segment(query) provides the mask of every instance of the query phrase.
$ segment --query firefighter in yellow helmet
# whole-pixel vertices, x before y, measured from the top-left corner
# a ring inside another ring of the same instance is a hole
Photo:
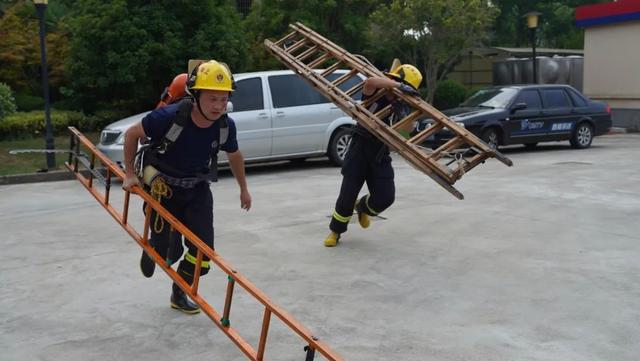
[[[394,174],[388,147],[363,127],[358,124],[354,129],[353,136],[346,154],[341,172],[343,176],[341,187],[329,227],[331,231],[324,241],[324,245],[328,247],[336,246],[342,233],[346,232],[348,224],[355,208],[360,226],[367,229],[370,224],[369,217],[377,215],[386,209],[394,202],[395,196]],[[372,77],[364,81],[362,101],[372,96],[380,89],[386,89],[397,88],[410,95],[419,96],[418,89],[422,81],[422,75],[416,66],[405,64],[396,67],[389,72],[385,73],[386,77]],[[373,113],[391,104],[394,110],[384,121],[390,124],[408,115],[406,106],[390,93],[370,106],[369,111]],[[358,194],[366,181],[369,193],[357,200]]]
[[[192,97],[154,110],[126,131],[124,149],[126,175],[122,188],[131,191],[142,182],[144,186],[167,210],[210,247],[214,248],[213,203],[210,182],[217,180],[217,156],[219,149],[227,152],[229,164],[240,188],[240,204],[243,209],[250,210],[251,200],[246,181],[243,156],[238,147],[235,122],[226,114],[227,103],[233,88],[233,76],[225,64],[212,60],[196,66],[187,80],[187,89]],[[180,259],[181,254],[174,254],[169,249],[183,249],[170,243],[182,241],[170,235],[172,227],[152,211],[150,243],[167,264],[171,265]],[[185,240],[188,249],[176,270],[188,284],[192,283],[197,260],[197,248]],[[170,301],[171,307],[187,313],[199,313],[199,307],[189,300],[183,290],[174,282]],[[153,274],[155,267],[153,260],[143,251],[140,264],[143,275],[150,278]],[[205,256],[201,263],[201,275],[209,271],[209,259]],[[137,152],[139,139],[150,138],[150,143]]]

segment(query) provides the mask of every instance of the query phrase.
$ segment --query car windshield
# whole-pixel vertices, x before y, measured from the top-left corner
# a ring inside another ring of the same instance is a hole
[[[511,88],[494,88],[490,89],[478,90],[474,95],[461,104],[462,107],[479,107],[502,108],[506,107],[517,93],[517,89]]]

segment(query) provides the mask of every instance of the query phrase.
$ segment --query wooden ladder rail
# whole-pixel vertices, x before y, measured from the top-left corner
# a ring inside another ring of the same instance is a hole
[[[408,95],[397,89],[388,90],[396,97],[401,99],[414,110],[406,117],[398,121],[399,126],[387,125],[381,120],[388,113],[372,114],[365,107],[387,93],[380,92],[363,103],[358,102],[350,97],[363,87],[361,83],[344,92],[337,87],[351,76],[359,73],[368,77],[384,75],[364,58],[349,53],[332,42],[300,23],[289,25],[293,31],[275,43],[267,39],[265,43],[266,48],[286,65],[304,78],[323,94],[329,98],[338,106],[381,140],[404,157],[410,164],[433,179],[456,197],[462,199],[463,195],[451,185],[470,170],[491,156],[508,166],[513,165],[510,160],[420,98]],[[432,152],[426,153],[419,147],[419,143],[444,127],[453,133],[454,142],[444,144]],[[439,162],[444,156],[450,156],[454,146],[468,145],[478,153],[472,160],[457,162],[457,167],[451,168]],[[408,126],[418,118],[432,118],[437,127],[407,139],[397,131]],[[341,66],[348,67],[349,72],[332,81],[328,81],[325,77],[337,70]],[[302,48],[284,46],[287,41],[308,46],[301,54],[294,54]],[[313,68],[328,63],[333,63],[323,70]]]

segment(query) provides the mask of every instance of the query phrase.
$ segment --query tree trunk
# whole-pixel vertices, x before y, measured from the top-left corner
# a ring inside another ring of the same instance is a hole
[[[425,85],[427,89],[427,95],[425,99],[429,104],[433,104],[437,80],[437,71],[438,73],[437,67],[431,60],[428,64],[424,64],[423,68],[423,72],[425,79]]]

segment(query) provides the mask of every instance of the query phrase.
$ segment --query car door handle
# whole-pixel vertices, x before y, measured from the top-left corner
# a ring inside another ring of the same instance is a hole
[[[258,116],[259,119],[267,119],[268,117],[267,113],[259,113]]]
[[[276,113],[276,117],[285,117],[285,112],[279,111],[277,112]]]

